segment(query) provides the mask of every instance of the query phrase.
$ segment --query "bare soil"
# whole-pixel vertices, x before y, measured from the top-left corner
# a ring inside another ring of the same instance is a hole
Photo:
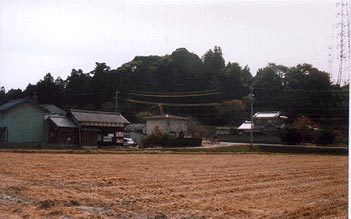
[[[229,154],[225,155],[207,154],[46,154],[14,153],[2,152],[0,156],[0,218],[58,218],[62,219],[79,218],[240,218],[347,218],[348,190],[348,156],[243,154]]]

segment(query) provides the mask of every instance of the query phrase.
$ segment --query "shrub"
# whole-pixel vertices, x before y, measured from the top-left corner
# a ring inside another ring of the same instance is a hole
[[[335,144],[336,140],[336,137],[334,132],[328,129],[322,129],[318,134],[317,139],[316,141],[317,145],[330,145]]]
[[[142,141],[142,145],[148,147],[153,147],[157,146],[166,147],[191,147],[200,146],[202,142],[202,138],[186,138],[184,137],[184,133],[180,133],[178,137],[175,137],[165,133],[163,133],[157,128],[156,128],[151,135],[145,137]]]
[[[287,127],[281,131],[280,136],[283,142],[294,145],[299,144],[303,141],[303,138],[301,134],[297,129],[293,128],[291,128]]]
[[[158,146],[167,145],[170,136],[166,134],[165,134],[157,127],[155,127],[155,128],[151,134],[142,139],[142,145],[145,146],[150,147],[154,146]]]
[[[319,126],[319,125],[307,117],[303,117],[300,117],[295,120],[292,125],[294,129],[298,131],[300,134],[302,138],[302,142],[313,142],[316,137],[316,131],[314,130],[318,130]]]

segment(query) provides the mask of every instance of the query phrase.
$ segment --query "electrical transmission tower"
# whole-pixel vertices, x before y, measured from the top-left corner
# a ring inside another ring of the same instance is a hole
[[[350,69],[350,58],[351,60],[350,51],[350,0],[339,0],[336,4],[336,22],[333,26],[332,37],[332,44],[329,48],[329,65],[331,77],[335,79],[338,85],[349,83]]]

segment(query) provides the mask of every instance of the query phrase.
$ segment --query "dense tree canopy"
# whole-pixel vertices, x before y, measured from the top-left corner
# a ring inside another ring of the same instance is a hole
[[[242,67],[239,63],[225,62],[221,48],[217,46],[207,51],[201,58],[184,48],[177,49],[169,55],[161,56],[138,56],[116,69],[112,69],[104,63],[96,63],[96,67],[92,71],[85,73],[81,70],[72,69],[71,73],[65,80],[59,77],[54,79],[49,72],[36,85],[29,84],[24,91],[12,89],[6,92],[4,88],[0,90],[0,102],[26,96],[32,97],[36,96],[39,103],[53,103],[65,109],[74,108],[79,108],[95,110],[113,110],[116,91],[120,91],[117,98],[122,111],[131,121],[136,121],[136,115],[141,112],[155,112],[155,106],[150,104],[131,103],[130,99],[142,102],[157,103],[180,104],[176,106],[165,105],[165,112],[194,117],[207,124],[220,125],[237,125],[249,118],[249,101],[247,96],[253,86],[255,111],[282,111],[292,121],[299,117],[306,116],[316,123],[326,126],[348,127],[348,85],[341,87],[332,83],[328,73],[321,71],[309,64],[304,64],[288,67],[271,63],[258,70],[257,74],[253,77],[248,66]],[[183,107],[181,104],[193,104],[191,107],[187,106]]]

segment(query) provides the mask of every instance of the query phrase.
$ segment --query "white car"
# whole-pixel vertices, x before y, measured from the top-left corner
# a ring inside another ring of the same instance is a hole
[[[123,138],[124,146],[136,146],[137,145],[133,140],[132,138]]]

